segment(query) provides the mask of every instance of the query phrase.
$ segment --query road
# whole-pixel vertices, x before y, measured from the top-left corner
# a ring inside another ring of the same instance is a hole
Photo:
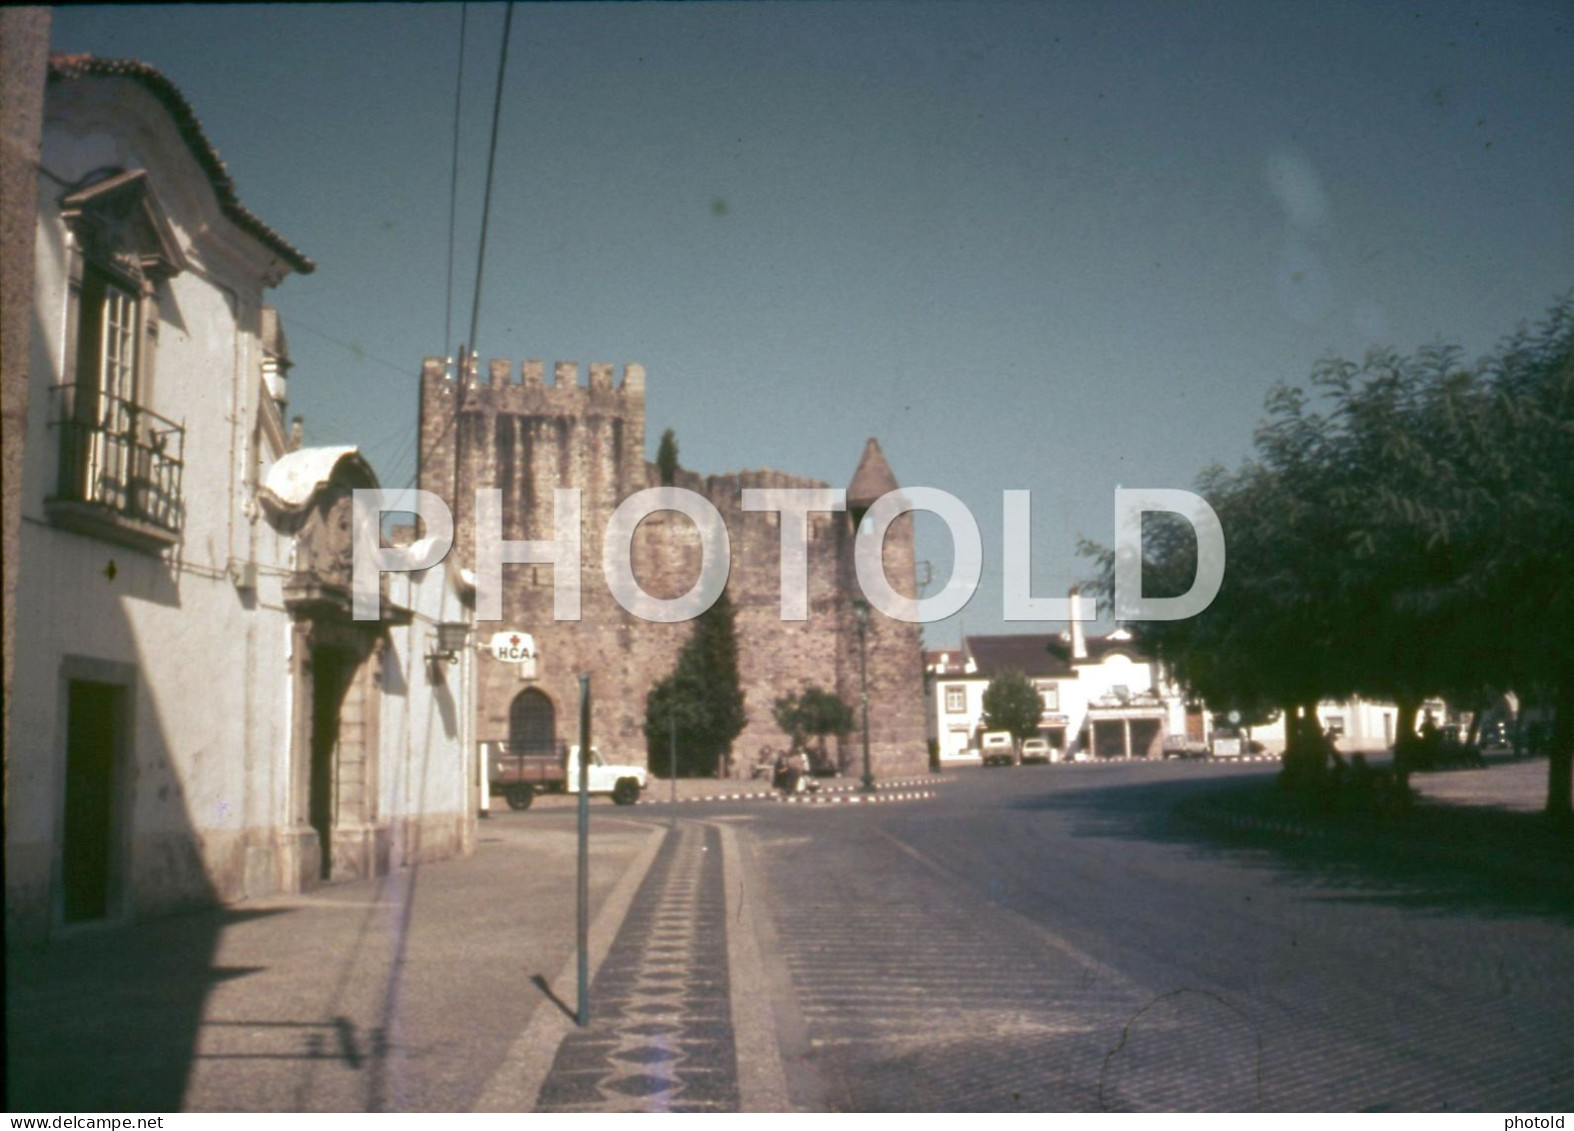
[[[472,855],[310,893],[102,931],[7,955],[7,1098],[29,1111],[1218,1110],[1484,1110],[1523,1114],[1574,1109],[1574,891],[1551,892],[1500,845],[1423,855],[1384,840],[1299,839],[1198,823],[1183,805],[1236,781],[1265,781],[1275,767],[1134,763],[953,772],[944,783],[891,791],[884,803],[787,805],[768,800],[594,808],[590,922],[591,1024],[574,1025],[574,809],[494,814]]]
[[[790,975],[775,995],[794,1102],[837,1110],[1566,1110],[1574,1104],[1574,917],[1506,896],[1443,865],[1387,866],[1326,845],[1289,851],[1225,840],[1175,815],[1173,806],[1189,794],[1274,768],[1175,764],[1024,768],[957,773],[933,801],[878,807],[739,806],[707,816],[739,829],[761,906],[767,964]]]

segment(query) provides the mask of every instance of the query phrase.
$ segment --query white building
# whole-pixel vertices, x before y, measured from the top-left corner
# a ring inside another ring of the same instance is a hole
[[[1120,628],[1104,636],[1085,637],[1077,624],[1068,633],[968,636],[960,649],[926,651],[925,666],[931,690],[930,725],[943,764],[976,762],[979,735],[983,732],[983,694],[992,678],[1006,671],[1022,672],[1036,684],[1044,703],[1038,733],[1056,750],[1086,753],[1093,757],[1160,757],[1166,746],[1185,747],[1196,753],[1211,748],[1216,719],[1204,706],[1190,705],[1159,662],[1142,654],[1130,633]],[[1357,698],[1318,704],[1321,729],[1331,733],[1340,752],[1380,752],[1393,746],[1399,712],[1393,704]],[[1282,753],[1285,743],[1283,720],[1252,728],[1249,737],[1269,754]],[[1444,702],[1430,699],[1424,707],[1439,721],[1448,715]]]
[[[290,452],[283,422],[283,338],[263,302],[266,290],[314,265],[244,207],[184,96],[156,70],[139,63],[57,56],[50,60],[39,171],[33,322],[23,474],[6,838],[7,926],[26,934],[301,888],[334,878],[372,873],[402,860],[469,849],[479,800],[469,720],[470,664],[427,663],[435,622],[470,622],[463,586],[443,568],[393,583],[381,622],[353,622],[348,604],[349,491],[377,481],[354,448]]]
[[[1085,637],[1078,623],[1066,634],[1019,634],[967,637],[959,650],[927,652],[926,665],[933,690],[933,724],[942,763],[975,761],[978,736],[982,730],[983,694],[992,678],[1007,671],[1019,672],[1033,681],[1044,703],[1037,733],[1054,749],[1064,752],[1084,751],[1096,757],[1160,757],[1166,739],[1195,733],[1201,742],[1202,712],[1187,712],[1183,697],[1165,678],[1158,664],[1138,651],[1130,634],[1121,628],[1105,636]]]

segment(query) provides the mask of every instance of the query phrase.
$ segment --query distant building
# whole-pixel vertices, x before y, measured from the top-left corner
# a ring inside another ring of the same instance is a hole
[[[1157,758],[1167,749],[1197,754],[1212,751],[1215,731],[1234,734],[1228,718],[1189,700],[1160,663],[1142,652],[1131,633],[1121,628],[1102,636],[1085,636],[1077,623],[1067,633],[967,636],[960,648],[925,652],[926,674],[930,689],[930,727],[938,742],[942,764],[977,761],[978,739],[983,730],[983,694],[992,678],[1007,671],[1021,672],[1034,682],[1044,702],[1038,733],[1056,750],[1098,758],[1120,757]],[[1398,713],[1394,704],[1358,698],[1343,701],[1325,700],[1317,706],[1319,722],[1341,752],[1379,752],[1394,745]],[[1286,742],[1282,719],[1276,718],[1241,735],[1269,755],[1282,753]],[[1428,700],[1425,707],[1439,722],[1450,716],[1442,700]],[[1227,747],[1232,754],[1249,752],[1244,745]]]
[[[311,272],[312,262],[243,206],[185,97],[159,71],[137,62],[55,55],[49,62],[38,173],[31,344],[18,563],[6,850],[7,927],[25,935],[308,887],[470,847],[481,793],[470,734],[469,651],[454,665],[429,661],[436,622],[470,620],[462,580],[443,568],[393,582],[381,622],[353,622],[349,614],[350,491],[377,481],[354,447],[291,451],[283,419],[287,349],[264,294],[292,273]]]
[[[972,761],[983,726],[983,694],[993,677],[1013,670],[1033,681],[1044,703],[1037,733],[1062,754],[1084,752],[1094,757],[1160,757],[1167,739],[1185,736],[1192,728],[1184,699],[1165,677],[1159,664],[1139,651],[1130,634],[1121,628],[1105,636],[1085,637],[1078,622],[1067,634],[1015,634],[965,637],[962,649],[928,653],[933,692],[932,709],[942,763]]]

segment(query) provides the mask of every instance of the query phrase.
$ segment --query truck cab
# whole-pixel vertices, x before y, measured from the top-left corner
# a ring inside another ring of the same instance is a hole
[[[621,805],[634,804],[648,783],[648,771],[642,766],[606,763],[598,748],[592,745],[587,769],[588,794],[610,794],[614,802]],[[570,746],[565,767],[567,793],[578,793],[580,780],[580,748],[577,744]]]

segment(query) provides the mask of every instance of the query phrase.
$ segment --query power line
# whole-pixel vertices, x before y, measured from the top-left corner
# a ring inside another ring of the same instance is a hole
[[[454,428],[462,410],[469,363],[478,329],[490,211],[501,109],[509,50],[514,0],[509,0],[506,9],[500,49],[483,204],[469,336],[467,342],[462,344],[454,376],[456,386],[453,411],[431,448],[421,452],[418,439],[417,462],[408,486],[413,486],[418,478],[421,464]],[[455,454],[455,500],[457,505],[457,477],[459,469],[459,452]]]
[[[293,316],[285,316],[281,313],[280,318],[290,328],[304,330],[312,335],[337,346],[363,360],[377,363],[406,377],[410,374],[408,367],[367,352],[360,346],[345,342],[301,321]]]
[[[467,18],[468,4],[462,4],[454,112],[448,243],[445,324],[443,346],[444,353],[452,347],[451,332],[453,297],[453,278],[456,220],[457,187],[459,174],[460,134]]]
[[[500,117],[509,47],[510,32],[514,6],[513,0],[506,7],[494,103],[480,234],[476,278],[467,349],[474,351],[477,338],[488,231]]]

